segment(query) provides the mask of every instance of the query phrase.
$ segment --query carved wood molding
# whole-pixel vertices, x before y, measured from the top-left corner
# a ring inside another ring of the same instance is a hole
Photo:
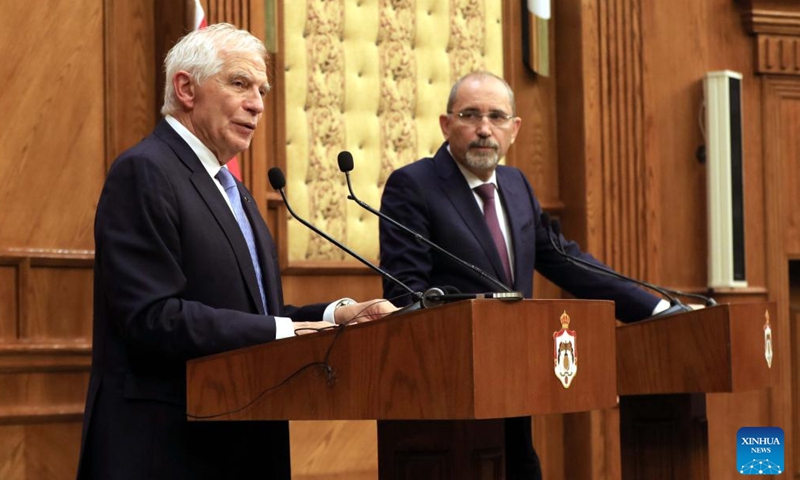
[[[603,244],[603,259],[618,269],[634,276],[643,278],[648,276],[647,229],[648,190],[644,149],[644,93],[642,53],[643,45],[640,7],[636,0],[611,0],[597,3],[600,66],[602,186]]]
[[[91,363],[91,344],[87,343],[79,344],[18,344],[0,345],[0,373],[25,373],[63,371],[89,371]]]
[[[739,0],[743,10],[742,19],[747,32],[758,34],[769,34],[800,35],[800,4],[795,0]]]
[[[800,2],[793,0],[739,0],[743,7],[742,20],[746,31],[755,35],[757,44],[757,73],[764,74],[800,75]]]
[[[800,75],[800,36],[772,35],[757,35],[758,56],[757,54],[757,72],[763,74]]]
[[[94,250],[56,249],[14,248],[0,248],[0,265],[13,265],[25,263],[31,266],[53,266],[92,267],[94,262]]]
[[[84,406],[83,402],[82,403],[69,404],[48,406],[8,406],[0,408],[0,425],[14,425],[34,423],[44,423],[74,421],[79,421],[83,418]]]

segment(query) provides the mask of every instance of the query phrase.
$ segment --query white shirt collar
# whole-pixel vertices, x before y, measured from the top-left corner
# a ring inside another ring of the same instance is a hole
[[[171,115],[166,115],[165,120],[188,145],[197,156],[208,173],[212,178],[216,176],[222,166],[216,157],[209,148],[205,146],[202,142],[179,121]]]

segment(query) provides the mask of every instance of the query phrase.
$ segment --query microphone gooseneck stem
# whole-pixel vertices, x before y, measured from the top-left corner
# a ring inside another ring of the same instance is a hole
[[[338,247],[380,275],[384,276],[399,285],[406,290],[416,298],[420,298],[420,294],[409,287],[405,284],[388,273],[382,270],[364,258],[341,243],[315,227],[304,219],[300,217],[294,212],[289,203],[283,188],[279,188],[278,190],[282,197],[285,205],[287,209],[294,218],[302,224]]]
[[[556,222],[551,222],[546,213],[543,213],[541,218],[547,232],[548,239],[553,247],[561,256],[574,265],[608,276],[639,284],[661,294],[670,304],[670,311],[676,306],[683,310],[690,310],[681,301],[665,289],[644,281],[634,279],[626,276],[615,271],[571,255],[564,250],[559,238],[560,236]]]
[[[476,266],[465,261],[439,246],[420,234],[411,230],[395,220],[370,206],[357,198],[352,188],[350,176],[350,172],[345,169],[345,173],[348,189],[350,193],[347,198],[353,201],[366,210],[382,219],[399,228],[404,232],[419,241],[429,246],[458,264],[471,270],[483,278],[489,281],[498,288],[505,292],[512,293],[512,289]]]

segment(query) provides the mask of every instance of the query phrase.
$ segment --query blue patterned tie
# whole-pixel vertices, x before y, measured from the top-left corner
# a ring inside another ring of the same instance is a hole
[[[247,244],[256,275],[264,311],[267,312],[267,307],[261,269],[258,259],[253,231],[249,221],[243,209],[240,195],[233,176],[226,168],[221,168],[216,177],[220,182],[224,189],[230,201],[234,214],[236,220]]]

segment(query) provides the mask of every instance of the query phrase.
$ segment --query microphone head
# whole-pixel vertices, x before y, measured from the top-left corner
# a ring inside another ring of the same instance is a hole
[[[551,223],[550,218],[548,213],[544,212],[542,212],[540,216],[540,220],[542,224],[543,224],[545,228],[550,229],[551,227]]]
[[[282,171],[279,167],[272,167],[268,172],[268,177],[271,187],[276,190],[280,190],[284,188],[286,183],[284,175]]]
[[[354,167],[354,162],[352,154],[348,151],[341,151],[337,157],[338,164],[340,171],[346,173],[352,171]]]

